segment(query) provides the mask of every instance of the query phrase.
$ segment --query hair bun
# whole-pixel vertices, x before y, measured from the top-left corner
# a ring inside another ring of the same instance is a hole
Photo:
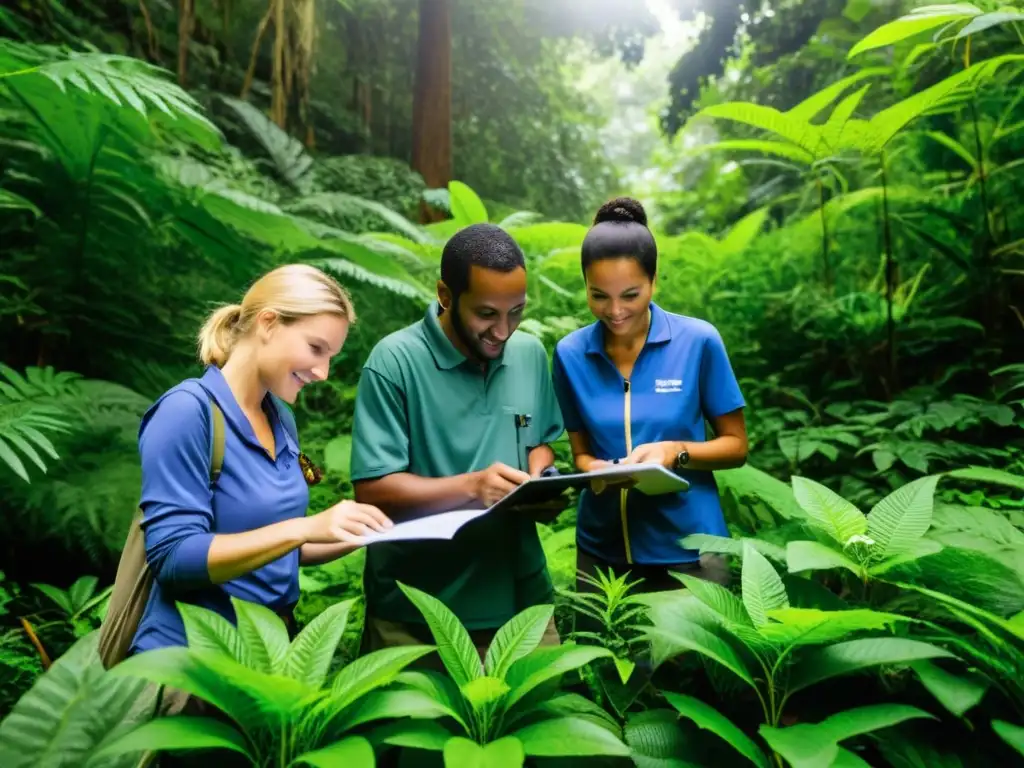
[[[609,221],[635,222],[647,227],[647,215],[641,203],[633,198],[625,197],[620,197],[608,201],[599,208],[594,219],[594,224]]]

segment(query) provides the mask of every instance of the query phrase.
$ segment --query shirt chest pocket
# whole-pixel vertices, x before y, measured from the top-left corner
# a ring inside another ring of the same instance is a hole
[[[518,461],[518,467],[525,471],[528,465],[528,451],[540,443],[540,427],[537,416],[524,402],[502,405],[501,422],[501,433],[509,435],[510,447],[514,447]]]

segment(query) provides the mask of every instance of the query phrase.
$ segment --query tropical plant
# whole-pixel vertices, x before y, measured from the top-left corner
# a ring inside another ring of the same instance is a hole
[[[458,618],[438,599],[401,583],[400,587],[425,618],[448,676],[430,670],[403,672],[389,691],[381,692],[387,706],[401,708],[416,717],[438,719],[386,726],[374,736],[381,743],[412,748],[442,751],[447,768],[476,764],[514,768],[523,765],[526,757],[628,756],[618,725],[604,710],[579,694],[559,691],[561,677],[611,653],[605,648],[568,643],[549,647],[538,647],[554,611],[551,605],[532,606],[517,615],[497,631],[483,661]]]
[[[223,748],[242,754],[256,765],[288,766],[306,764],[314,766],[337,765],[374,766],[374,751],[367,739],[352,732],[373,721],[404,716],[408,712],[392,704],[385,688],[404,667],[434,650],[430,645],[387,649],[371,653],[332,673],[331,664],[354,600],[345,600],[327,608],[290,641],[283,620],[266,607],[232,598],[238,622],[237,628],[213,610],[178,603],[186,628],[188,647],[163,648],[138,654],[115,666],[109,674],[121,678],[139,678],[197,696],[219,709],[230,721],[186,715],[157,718],[105,745],[100,755],[105,757],[143,750],[184,750],[202,748]]]

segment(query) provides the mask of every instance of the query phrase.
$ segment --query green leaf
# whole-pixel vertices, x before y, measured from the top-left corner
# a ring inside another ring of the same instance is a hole
[[[486,711],[503,698],[510,691],[509,687],[503,679],[487,676],[483,676],[470,681],[462,689],[463,694],[474,710],[481,712]]]
[[[524,763],[525,757],[522,744],[514,737],[506,737],[485,745],[480,745],[464,737],[455,736],[446,742],[443,751],[445,768],[520,768]]]
[[[756,687],[752,675],[734,648],[722,638],[705,628],[686,620],[680,620],[671,624],[643,628],[643,635],[652,642],[652,656],[655,667],[687,651],[695,651],[727,668],[751,686]]]
[[[289,648],[288,634],[283,620],[267,607],[232,596],[231,601],[236,613],[238,633],[250,664],[256,670],[268,673],[279,671]]]
[[[615,735],[606,728],[587,720],[573,717],[564,717],[539,722],[517,730],[512,735],[521,742],[526,755],[540,757],[629,756],[630,749]]]
[[[745,544],[741,578],[743,603],[754,625],[759,628],[767,623],[766,611],[788,607],[789,603],[783,582],[774,567],[748,543]]]
[[[554,612],[554,605],[537,605],[522,611],[501,627],[494,637],[488,649],[484,662],[484,668],[487,675],[500,679],[504,678],[510,666],[516,661],[530,653],[538,647]]]
[[[684,732],[677,712],[665,708],[629,713],[625,727],[625,740],[631,751],[631,757],[637,768],[704,768],[699,764],[687,761],[679,756],[689,754],[692,750],[692,740],[689,733]]]
[[[317,688],[324,686],[330,665],[347,624],[348,617],[355,600],[349,599],[331,605],[310,622],[290,644],[281,666],[282,674]]]
[[[880,704],[856,708],[835,714],[816,724],[801,724],[785,728],[777,728],[766,725],[760,726],[759,731],[766,742],[794,768],[830,768],[838,756],[839,742],[861,735],[890,727],[914,718],[935,718],[928,713],[913,707],[896,704]]]
[[[478,223],[485,223],[489,221],[488,213],[484,204],[472,189],[464,183],[453,179],[448,186],[451,203],[451,210],[453,217],[460,227],[463,227]]]
[[[1002,720],[994,719],[992,722],[992,729],[1006,744],[1010,746],[1024,757],[1024,728],[1019,725],[1012,724]]]
[[[385,744],[413,749],[420,749],[436,751],[443,751],[445,745],[452,738],[452,734],[440,724],[432,720],[425,721],[400,721],[387,724],[376,729],[370,734],[371,741],[378,744]]]
[[[107,758],[134,752],[187,750],[210,748],[228,749],[241,754],[255,762],[247,747],[245,738],[232,725],[207,717],[178,715],[171,717],[161,717],[142,724],[124,735],[108,743],[95,753],[94,759]]]
[[[579,646],[567,643],[559,646],[542,646],[512,664],[505,678],[510,690],[506,700],[506,710],[510,710],[521,700],[539,686],[568,672],[579,668],[599,658],[609,657],[613,655],[608,649],[592,646]]]
[[[865,609],[826,611],[810,608],[786,608],[768,612],[768,617],[778,623],[768,624],[760,628],[761,634],[772,642],[785,646],[820,645],[836,641],[853,632],[871,630],[882,630],[892,627],[898,622],[910,622],[915,620],[904,616]]]
[[[710,731],[726,742],[738,752],[760,768],[770,768],[770,763],[762,750],[745,734],[727,718],[705,702],[691,696],[664,691],[663,694],[670,704],[684,716],[696,723],[699,727]]]
[[[973,19],[961,29],[954,39],[961,39],[978,33],[994,26],[1007,23],[1024,22],[1024,13],[1012,11],[997,11],[984,14]]]
[[[684,548],[699,550],[699,554],[710,553],[730,554],[742,557],[744,543],[749,541],[752,546],[768,558],[780,563],[786,563],[786,553],[783,548],[773,543],[754,538],[736,538],[703,534],[690,534],[679,541]]]
[[[376,763],[373,747],[367,739],[360,736],[354,736],[343,739],[323,748],[310,752],[303,753],[293,761],[291,765],[306,764],[319,768],[374,768]]]
[[[671,573],[674,577],[685,585],[691,596],[715,612],[727,625],[753,627],[754,624],[741,598],[722,585],[683,573]]]
[[[942,6],[942,11],[930,12],[916,12],[908,14],[877,28],[852,47],[848,54],[848,59],[866,51],[898,43],[927,31],[955,21],[965,20],[980,14],[980,10],[972,5],[963,4],[956,6]]]
[[[523,719],[549,719],[567,717],[587,720],[608,730],[618,737],[621,736],[621,729],[615,719],[604,708],[587,698],[575,693],[560,693],[550,698],[546,699],[530,709],[522,708],[519,714],[508,717],[504,720],[504,730],[508,732]]]
[[[483,674],[483,667],[477,650],[468,632],[454,614],[439,600],[417,589],[398,582],[398,585],[424,617],[436,642],[438,652],[445,667],[460,688]]]
[[[355,702],[342,715],[339,719],[333,721],[332,726],[337,731],[348,731],[377,720],[393,720],[397,718],[436,719],[452,716],[468,733],[467,726],[459,713],[422,691],[411,689],[397,689],[385,688],[373,691]],[[337,711],[333,706],[328,706],[325,710],[329,720]]]
[[[433,670],[420,671],[416,670],[406,670],[398,676],[398,683],[422,693],[438,704],[446,714],[454,719],[462,726],[464,730],[468,730],[463,714],[465,703],[462,692],[450,677]]]
[[[795,664],[791,672],[789,692],[793,693],[822,681],[857,671],[888,664],[908,664],[916,661],[939,658],[954,658],[953,654],[929,643],[903,638],[884,638],[867,638],[848,641],[810,651]]]
[[[195,605],[178,601],[176,605],[182,617],[189,649],[199,651],[206,650],[223,655],[246,666],[252,666],[242,642],[241,636],[234,625],[224,617],[212,610]]]
[[[30,689],[23,693],[0,723],[0,764],[7,768],[36,768],[49,765],[85,765],[94,749],[106,739],[115,739],[149,716],[153,706],[153,692],[147,689],[143,680],[106,674],[97,654],[98,631],[94,631],[75,642],[47,671],[37,678]]]
[[[383,649],[358,657],[337,673],[331,685],[331,695],[335,700],[334,705],[340,710],[376,688],[389,684],[410,664],[433,651],[434,646],[403,646]]]
[[[844,568],[861,577],[863,573],[863,568],[841,552],[817,542],[809,541],[795,541],[787,543],[786,556],[789,572],[794,573],[811,570],[826,570],[834,568]]]
[[[734,139],[705,144],[701,144],[687,151],[688,154],[694,154],[714,151],[737,152],[757,152],[763,154],[773,155],[805,165],[811,165],[816,158],[805,149],[780,140],[750,139]]]
[[[635,662],[628,658],[615,656],[612,660],[621,681],[623,684],[627,684],[636,666]]]
[[[4,189],[0,189],[0,210],[26,210],[32,213],[36,217],[42,217],[43,213],[36,205],[27,199],[9,190]]]
[[[307,194],[311,191],[314,180],[313,159],[307,152],[303,144],[277,125],[264,112],[247,102],[220,94],[220,100],[235,111],[251,134],[263,147],[271,161],[278,176],[299,193]]]
[[[964,469],[949,471],[947,475],[955,478],[1006,486],[1024,491],[1024,477],[1001,470],[992,468],[972,466]]]
[[[909,665],[917,674],[923,686],[949,711],[957,717],[962,717],[969,710],[979,704],[990,684],[988,680],[978,675],[963,676],[955,675],[928,661],[920,661]]]
[[[867,516],[867,535],[876,543],[871,549],[873,559],[878,560],[908,551],[924,536],[931,524],[935,490],[939,475],[930,475],[913,481],[892,492],[875,505]]]
[[[866,534],[867,529],[867,521],[864,515],[852,504],[821,484],[803,477],[795,476],[791,480],[795,497],[810,519],[830,536],[842,547],[854,536]]]
[[[887,67],[866,67],[835,82],[816,92],[789,110],[786,114],[793,118],[809,122],[813,120],[821,111],[834,102],[849,88],[866,78],[887,75],[891,70]]]

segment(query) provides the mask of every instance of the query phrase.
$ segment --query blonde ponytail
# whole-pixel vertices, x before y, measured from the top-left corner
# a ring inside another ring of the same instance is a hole
[[[350,296],[338,282],[317,268],[302,264],[291,264],[273,270],[263,276],[250,287],[241,303],[220,307],[210,315],[198,333],[198,357],[204,365],[224,366],[236,342],[251,332],[256,318],[263,311],[273,311],[282,323],[289,324],[303,317],[326,313],[338,315],[353,323],[356,317]]]
[[[206,321],[199,332],[199,359],[205,365],[213,364],[219,367],[224,365],[236,340],[236,333],[242,314],[242,306],[237,304],[231,304],[215,310]]]

